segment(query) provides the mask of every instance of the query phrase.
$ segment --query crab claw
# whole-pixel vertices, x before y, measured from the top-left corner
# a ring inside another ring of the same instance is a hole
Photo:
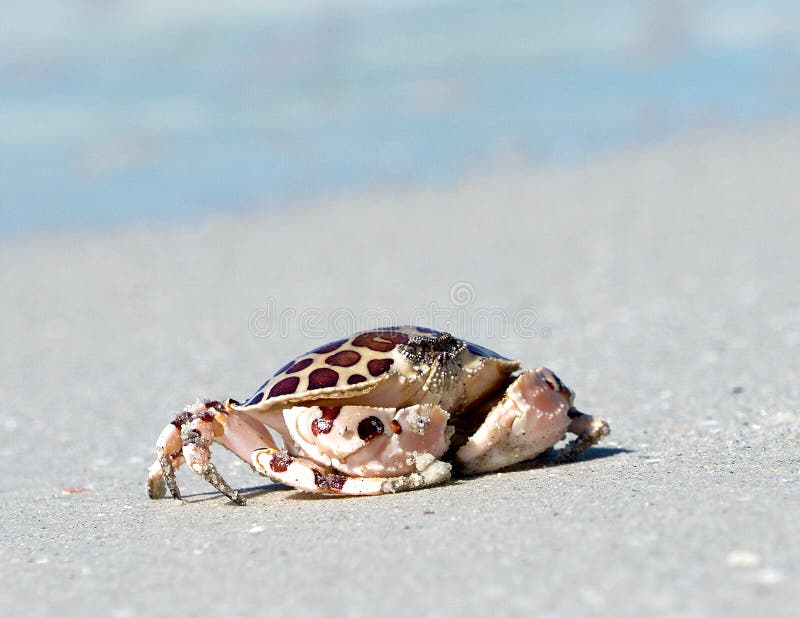
[[[556,455],[556,463],[568,462],[576,459],[591,446],[595,444],[610,433],[609,425],[605,420],[597,418],[579,411],[571,406],[567,413],[570,420],[568,431],[578,436],[562,448]]]

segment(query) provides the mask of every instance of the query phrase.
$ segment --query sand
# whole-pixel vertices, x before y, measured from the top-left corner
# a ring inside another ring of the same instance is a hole
[[[780,126],[747,133],[701,135],[596,160],[574,168],[479,175],[457,187],[356,196],[272,212],[221,216],[199,223],[32,238],[0,247],[1,328],[0,387],[5,405],[0,430],[2,544],[0,548],[0,615],[7,616],[435,616],[716,616],[789,615],[797,610],[800,582],[800,186],[796,178],[800,126]],[[386,316],[447,328],[533,366],[549,365],[576,391],[579,408],[608,419],[614,433],[579,463],[552,467],[530,466],[409,493],[361,499],[318,499],[270,484],[222,451],[215,460],[231,484],[247,488],[248,507],[235,507],[185,470],[178,476],[188,503],[148,500],[144,485],[154,440],[173,412],[196,397],[246,397],[285,360],[346,330]]]

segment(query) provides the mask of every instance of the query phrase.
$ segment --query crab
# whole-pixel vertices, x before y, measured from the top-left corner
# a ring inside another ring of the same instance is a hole
[[[211,445],[221,444],[271,480],[308,492],[343,495],[375,495],[425,487],[447,481],[454,470],[463,474],[489,473],[536,457],[560,442],[568,432],[577,436],[556,453],[554,461],[572,461],[610,431],[607,422],[575,410],[573,392],[549,369],[522,370],[520,361],[510,360],[486,348],[422,326],[402,326],[365,331],[318,347],[284,365],[245,402],[200,400],[186,407],[161,431],[156,444],[157,459],[149,469],[148,492],[151,498],[165,497],[167,488],[176,500],[182,499],[174,472],[184,463],[232,501],[243,506],[246,498],[223,479],[211,460]]]

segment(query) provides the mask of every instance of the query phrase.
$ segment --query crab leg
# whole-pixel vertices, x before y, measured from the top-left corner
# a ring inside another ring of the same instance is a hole
[[[177,501],[182,498],[175,477],[175,470],[185,461],[182,454],[182,442],[179,431],[175,424],[180,419],[181,414],[175,420],[163,429],[157,440],[156,447],[157,459],[149,469],[148,480],[148,496],[153,499],[164,498],[167,487],[172,495]]]
[[[272,449],[264,449],[253,453],[253,464],[258,471],[275,481],[306,492],[339,495],[376,495],[420,488],[444,482],[450,478],[451,465],[429,456],[426,467],[420,466],[420,471],[405,475],[393,477],[356,477],[338,473],[329,468],[324,468],[309,459],[291,456],[284,452],[275,453]]]
[[[605,420],[592,417],[577,410],[573,407],[568,410],[568,416],[571,420],[568,431],[578,436],[561,449],[556,455],[556,462],[564,462],[573,461],[589,448],[610,433],[609,425]]]
[[[246,505],[246,500],[227,483],[210,460],[211,456],[210,444],[206,442],[199,430],[191,430],[188,438],[184,440],[183,453],[191,469],[202,477],[224,495],[234,502],[240,505]]]
[[[250,453],[257,449],[271,449],[277,453],[276,445],[266,427],[232,408],[229,403],[199,401],[183,410],[161,433],[156,445],[157,461],[149,468],[148,491],[151,498],[163,497],[167,488],[177,501],[182,498],[175,477],[175,472],[182,463],[186,462],[192,470],[237,504],[244,505],[246,500],[225,481],[211,461],[211,444],[218,442],[250,464]]]

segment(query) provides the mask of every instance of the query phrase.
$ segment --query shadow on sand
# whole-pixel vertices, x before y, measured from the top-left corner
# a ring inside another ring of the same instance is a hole
[[[262,485],[247,487],[238,490],[247,499],[256,498],[269,493],[294,491],[293,488],[279,484]],[[182,498],[188,502],[197,503],[215,500],[219,499],[225,501],[229,499],[215,489],[210,491],[182,495]]]
[[[607,447],[594,447],[585,452],[577,461],[561,462],[555,462],[555,450],[551,449],[535,459],[519,463],[501,470],[487,473],[467,476],[455,473],[454,478],[444,484],[428,488],[432,490],[450,485],[469,485],[470,480],[480,478],[484,476],[497,474],[499,472],[505,473],[571,465],[583,462],[602,459],[621,454],[636,452],[631,449]],[[326,494],[316,494],[300,492],[296,492],[286,496],[286,499],[303,501],[359,496],[345,496]]]
[[[602,459],[620,454],[636,452],[632,449],[605,447],[592,447],[576,461],[562,462],[555,462],[555,451],[551,449],[535,459],[510,466],[499,471],[467,476],[456,474],[453,479],[441,486],[456,484],[469,484],[470,479],[483,477],[492,474],[522,471],[578,464],[588,461]],[[346,496],[327,494],[315,494],[296,491],[290,487],[279,484],[269,484],[243,488],[239,490],[248,500],[276,492],[292,492],[287,495],[286,499],[302,501],[349,497],[360,497],[358,496]],[[223,495],[215,491],[211,491],[184,495],[184,499],[190,502],[196,503],[214,500],[228,500]]]

